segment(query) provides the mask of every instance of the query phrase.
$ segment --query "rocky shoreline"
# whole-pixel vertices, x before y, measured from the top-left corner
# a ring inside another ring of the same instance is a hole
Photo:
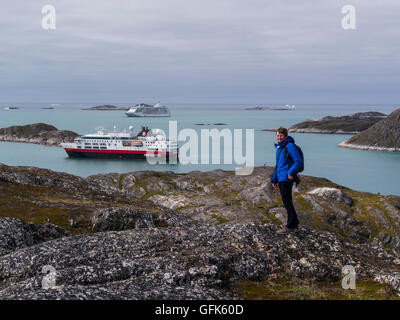
[[[331,116],[324,117],[320,119],[307,120],[303,122],[293,125],[288,128],[289,132],[300,133],[336,134],[356,134],[365,130],[387,117],[385,114],[378,112],[362,112],[355,114],[335,117]],[[273,128],[262,130],[265,131],[277,131]]]
[[[14,126],[0,129],[0,141],[11,142],[17,142],[38,144],[50,146],[59,146],[63,142],[73,142],[74,139],[80,135],[72,131],[66,130],[59,130],[55,127],[44,123],[37,123],[21,126]]]
[[[389,151],[393,152],[396,151],[400,151],[400,108],[391,113],[391,114],[366,130],[357,134],[349,139],[337,145],[340,147],[357,149],[364,150]]]
[[[285,237],[279,236],[275,233],[285,219],[284,209],[277,190],[272,187],[268,178],[274,169],[270,167],[256,167],[250,176],[237,176],[231,171],[216,170],[208,172],[195,171],[184,174],[169,172],[141,171],[124,174],[98,174],[84,179],[69,174],[31,167],[12,167],[0,165],[0,299],[244,299],[247,295],[246,290],[263,284],[288,279],[297,285],[298,281],[313,283],[323,283],[330,287],[335,283],[339,292],[342,266],[347,265],[355,266],[360,287],[366,281],[377,283],[390,299],[400,292],[400,197],[375,195],[348,189],[321,178],[304,176],[293,196],[302,227],[299,232]],[[47,264],[56,269],[56,286],[52,289],[42,289],[42,269]]]
[[[380,151],[395,152],[399,152],[400,150],[400,148],[391,148],[374,146],[364,145],[354,144],[343,142],[341,142],[338,146],[338,147],[345,148],[363,150]]]
[[[331,116],[324,117],[320,119],[315,120],[307,121],[291,126],[290,129],[292,132],[315,133],[323,133],[350,134],[355,134],[363,131],[385,118],[388,115],[378,112],[371,112],[362,112],[349,115],[335,117]]]
[[[345,131],[340,129],[328,130],[324,130],[313,128],[301,128],[295,129],[288,127],[288,132],[294,133],[298,133],[317,134],[356,134],[360,131]],[[261,131],[275,132],[279,129],[277,128],[270,128],[266,129],[262,129]]]

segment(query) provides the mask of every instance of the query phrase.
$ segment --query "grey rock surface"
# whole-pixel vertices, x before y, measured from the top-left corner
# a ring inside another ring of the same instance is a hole
[[[354,203],[353,202],[352,198],[345,194],[343,191],[336,188],[321,187],[310,191],[307,193],[310,194],[316,195],[340,202],[343,202],[350,206]]]
[[[24,248],[50,240],[65,237],[71,234],[58,226],[49,224],[41,225],[30,223],[26,223],[20,219],[8,218],[0,218],[0,256],[8,253],[17,249]]]
[[[13,210],[21,217],[36,219],[39,214],[51,220],[59,211],[58,221],[64,221],[64,226],[79,234],[68,234],[64,229],[45,225],[30,224],[14,219],[1,220],[0,239],[4,245],[0,247],[0,299],[215,299],[240,298],[234,289],[238,281],[259,281],[286,278],[328,282],[339,281],[343,265],[355,266],[359,279],[369,279],[388,284],[396,293],[399,289],[400,239],[400,197],[376,195],[354,191],[335,184],[326,179],[304,176],[293,197],[301,224],[300,232],[281,237],[275,233],[285,221],[286,215],[278,191],[271,186],[269,179],[273,167],[257,167],[250,176],[237,176],[232,172],[220,170],[182,174],[167,172],[139,171],[126,174],[115,173],[91,176],[85,179],[62,173],[30,167],[11,167],[0,164],[0,214],[12,216]],[[44,266],[53,266],[56,271],[56,285],[51,289],[42,289],[42,282],[45,276],[42,272]]]
[[[395,259],[381,249],[345,243],[329,232],[319,232],[303,228],[297,233],[284,237],[276,234],[277,226],[272,225],[236,224],[226,224],[219,226],[197,226],[182,228],[151,228],[112,232],[103,232],[49,241],[29,248],[20,249],[0,258],[0,298],[5,299],[217,299],[235,298],[228,289],[235,279],[265,280],[285,276],[312,279],[319,281],[337,281],[341,276],[342,266],[353,265],[359,276],[376,277],[386,282],[393,278],[393,272],[399,268],[394,264]],[[56,286],[51,289],[42,289],[43,274],[40,272],[45,265],[53,266],[56,271]]]

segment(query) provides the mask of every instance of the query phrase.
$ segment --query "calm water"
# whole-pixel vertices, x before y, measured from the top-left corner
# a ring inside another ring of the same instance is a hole
[[[53,110],[42,110],[48,103],[39,104],[29,103],[0,103],[0,128],[16,125],[21,125],[42,122],[53,125],[60,129],[70,130],[83,134],[94,133],[94,128],[100,125],[112,129],[115,124],[119,130],[125,129],[132,125],[138,129],[142,124],[154,128],[160,128],[168,132],[168,120],[177,120],[178,131],[187,128],[193,128],[200,134],[200,129],[207,128],[254,129],[255,139],[255,166],[265,165],[274,166],[274,133],[260,130],[267,128],[275,128],[281,126],[288,126],[312,118],[318,118],[328,115],[341,115],[365,111],[377,111],[389,113],[396,109],[396,105],[296,105],[295,111],[254,111],[244,110],[245,107],[255,105],[235,104],[182,104],[166,103],[170,108],[173,116],[169,118],[127,118],[122,111],[82,111],[81,107],[97,105],[103,103],[61,104]],[[297,134],[292,135],[304,151],[306,161],[304,174],[323,177],[353,189],[375,193],[400,195],[400,153],[355,150],[338,148],[337,144],[351,136],[348,135]],[[85,159],[69,159],[62,148],[19,143],[0,142],[0,162],[9,165],[33,166],[66,172],[84,177],[97,173],[118,172],[122,173],[139,170],[168,170],[178,172],[186,172],[196,170],[207,171],[219,168],[233,171],[237,164],[226,165],[220,160],[221,164],[176,165],[152,166],[145,161]],[[17,106],[22,109],[4,111],[3,107],[10,105]],[[218,122],[227,124],[222,126],[213,126]],[[128,105],[123,102],[115,105]],[[195,125],[203,122],[204,126]]]

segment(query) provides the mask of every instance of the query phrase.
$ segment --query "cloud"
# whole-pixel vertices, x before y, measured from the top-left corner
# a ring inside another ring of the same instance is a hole
[[[239,0],[217,0],[213,1],[183,0],[115,1],[95,0],[58,0],[53,3],[57,13],[57,30],[46,31],[41,28],[41,8],[52,1],[8,1],[0,14],[0,71],[2,75],[0,82],[0,100],[5,101],[54,99],[79,101],[98,98],[123,101],[134,100],[138,97],[157,96],[171,101],[200,98],[239,100],[259,99],[285,102],[288,96],[294,101],[305,102],[365,102],[369,101],[395,103],[400,99],[395,88],[399,86],[400,2],[396,0],[352,1],[357,11],[357,30],[346,31],[341,28],[342,6],[349,3],[341,0],[289,0],[285,1]]]

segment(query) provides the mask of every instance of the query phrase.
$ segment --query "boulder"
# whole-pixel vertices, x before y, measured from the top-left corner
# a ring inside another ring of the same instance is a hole
[[[97,232],[102,231],[108,231],[125,230],[139,228],[149,228],[155,226],[151,212],[144,210],[134,210],[122,208],[104,208],[100,209],[93,214],[91,218],[92,227],[93,231]]]
[[[0,218],[0,255],[3,255],[18,249],[27,247],[50,240],[68,236],[71,234],[59,226],[50,224],[42,225],[31,223],[27,223],[20,219],[8,218]]]
[[[312,190],[308,192],[308,194],[320,196],[328,199],[333,200],[340,202],[343,202],[350,206],[354,203],[353,202],[352,198],[339,189],[335,188],[324,187],[320,187]]]

